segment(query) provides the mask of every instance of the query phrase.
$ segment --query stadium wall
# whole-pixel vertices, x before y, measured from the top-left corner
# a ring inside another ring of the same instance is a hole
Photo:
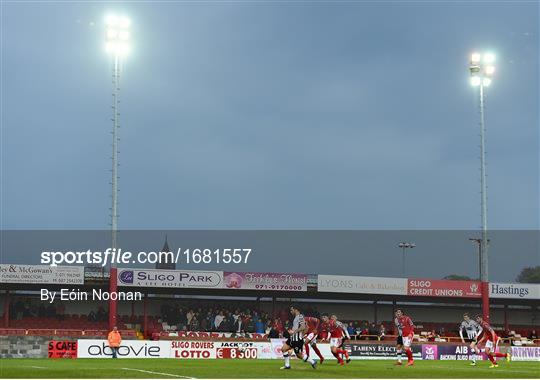
[[[7,358],[44,358],[48,357],[48,344],[52,337],[36,336],[0,336],[0,358],[4,359]]]

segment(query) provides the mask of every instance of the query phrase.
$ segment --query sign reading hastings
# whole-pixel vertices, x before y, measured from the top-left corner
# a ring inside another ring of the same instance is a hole
[[[442,280],[420,279],[409,279],[407,291],[409,296],[441,297],[480,298],[481,296],[481,291],[480,282],[476,281],[460,281]]]
[[[500,298],[523,299],[540,299],[540,284],[511,283],[489,283],[490,295],[491,298]]]
[[[400,295],[407,295],[407,279],[403,278],[366,277],[354,276],[320,275],[318,275],[318,292],[325,292],[350,293],[377,294]]]
[[[84,284],[84,267],[80,266],[59,266],[53,267],[46,265],[28,265],[6,264],[0,264],[0,283],[9,283],[54,284]]]
[[[307,291],[307,275],[301,274],[271,273],[253,272],[224,272],[224,284],[226,288],[231,289],[273,290],[284,291]]]
[[[219,271],[174,270],[133,269],[120,269],[118,272],[118,286],[145,287],[176,288],[188,287],[195,288],[223,288],[223,272]]]

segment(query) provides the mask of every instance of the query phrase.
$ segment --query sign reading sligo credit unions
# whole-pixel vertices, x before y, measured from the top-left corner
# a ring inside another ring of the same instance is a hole
[[[420,279],[408,279],[408,295],[413,296],[440,297],[481,298],[481,289],[480,282],[476,281],[460,281],[442,280]]]

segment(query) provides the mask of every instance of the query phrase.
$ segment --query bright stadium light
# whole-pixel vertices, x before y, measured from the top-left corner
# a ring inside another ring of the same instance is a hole
[[[471,77],[470,82],[472,86],[479,89],[480,130],[480,145],[481,207],[481,223],[482,227],[481,236],[479,240],[480,260],[480,279],[482,283],[482,313],[485,320],[489,320],[489,294],[488,271],[488,247],[487,212],[487,193],[485,153],[485,116],[484,118],[485,101],[484,97],[485,89],[492,84],[492,78],[495,72],[495,55],[489,52],[484,54],[474,53],[471,56],[469,70]]]
[[[485,55],[484,53],[483,61],[485,64],[489,64],[495,62],[495,55],[492,53],[486,53]]]
[[[112,92],[112,108],[113,112],[112,123],[112,179],[111,183],[112,187],[111,220],[111,249],[116,250],[118,246],[117,236],[118,224],[118,149],[119,138],[118,136],[119,124],[119,109],[120,75],[123,60],[130,50],[130,30],[131,22],[127,17],[114,15],[108,15],[105,19],[105,50],[113,57]],[[109,329],[116,325],[117,307],[117,301],[111,297],[109,307]],[[113,293],[117,290],[117,270],[114,264],[111,263],[110,274],[110,292]]]
[[[130,35],[129,30],[131,22],[127,17],[118,17],[114,15],[110,15],[106,17],[106,51],[116,57],[126,56],[130,49],[129,42],[128,42]]]
[[[471,85],[477,87],[475,86],[479,86],[481,83],[481,78],[478,77],[478,76],[475,76],[471,77]]]

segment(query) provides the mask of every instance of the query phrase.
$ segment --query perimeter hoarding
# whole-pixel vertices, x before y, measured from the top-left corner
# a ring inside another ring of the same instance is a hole
[[[470,347],[466,345],[446,345],[426,344],[422,344],[422,358],[425,360],[471,360],[474,358],[478,360],[484,359],[482,355],[477,355],[471,351]]]
[[[513,346],[511,349],[512,355],[512,361],[540,361],[540,346],[520,347]]]
[[[407,295],[407,279],[403,278],[368,277],[354,276],[322,275],[318,275],[318,292],[325,292],[348,293],[374,294],[395,295]]]
[[[0,283],[14,283],[37,284],[67,284],[80,285],[84,284],[84,267],[80,266],[57,266],[53,267],[46,265],[29,265],[7,264],[0,264]]]
[[[194,288],[223,288],[223,271],[176,270],[132,269],[131,268],[118,270],[118,285],[129,287],[147,287],[170,288],[181,288],[185,287]]]
[[[224,272],[224,282],[225,288],[232,289],[265,290],[288,291],[307,291],[307,275],[294,273],[274,273],[252,272]]]
[[[412,296],[437,297],[468,298],[481,298],[481,285],[479,281],[458,281],[444,280],[422,279],[409,279],[407,286],[407,295]]]
[[[489,283],[490,295],[491,298],[530,299],[540,299],[540,284],[512,283]]]

